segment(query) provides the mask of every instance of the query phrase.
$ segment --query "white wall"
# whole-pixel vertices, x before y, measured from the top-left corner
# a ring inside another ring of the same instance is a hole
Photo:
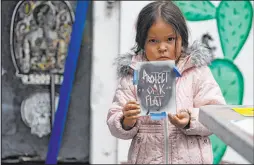
[[[147,4],[152,1],[121,1],[121,23],[120,21],[121,28],[120,33],[121,31],[120,44],[120,53],[127,53],[134,44],[135,34],[135,29],[134,29],[137,16],[140,10]],[[234,63],[239,69],[242,73],[244,77],[244,93],[243,104],[248,105],[253,105],[253,53],[253,29],[252,29],[246,42],[240,53],[234,61]],[[219,36],[218,35],[216,22],[217,21],[213,20],[208,21],[198,22],[187,22],[191,32],[190,43],[192,43],[196,39],[200,39],[201,35],[207,32],[211,33],[215,37],[213,44],[219,49],[215,53],[218,59],[223,57],[223,56],[220,44]],[[118,145],[118,163],[126,161],[127,157],[128,150],[130,143],[130,141],[119,140]],[[238,154],[229,147],[228,148],[223,160],[226,160],[241,163],[247,163],[245,159],[244,159]],[[219,1],[214,1],[212,2],[216,7],[221,2]]]
[[[106,1],[93,1],[94,8],[93,13],[93,54],[92,61],[91,103],[91,140],[90,163],[93,164],[115,164],[117,160],[117,140],[110,133],[106,123],[107,112],[112,101],[115,90],[116,84],[115,77],[116,68],[112,66],[114,58],[116,58],[118,54],[119,48],[119,3],[114,7],[110,16],[107,16]]]

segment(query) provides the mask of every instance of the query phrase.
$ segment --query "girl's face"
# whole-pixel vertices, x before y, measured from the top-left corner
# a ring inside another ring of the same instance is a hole
[[[157,61],[174,60],[178,59],[180,55],[181,51],[182,39],[180,35],[176,34],[176,33],[172,26],[168,24],[161,19],[158,19],[150,28],[148,31],[147,38],[144,46],[147,59],[150,61]]]

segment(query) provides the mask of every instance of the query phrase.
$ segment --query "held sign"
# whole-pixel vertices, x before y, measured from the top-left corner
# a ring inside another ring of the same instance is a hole
[[[142,112],[141,115],[149,115],[150,113],[154,113],[169,112],[173,113],[176,111],[175,94],[175,84],[176,74],[174,71],[175,61],[157,61],[155,62],[141,62],[138,64],[137,75],[137,93],[139,104],[140,102]]]

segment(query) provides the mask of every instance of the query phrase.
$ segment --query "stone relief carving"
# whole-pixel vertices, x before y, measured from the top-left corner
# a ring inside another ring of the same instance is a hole
[[[73,23],[73,12],[68,2],[60,1],[22,1],[17,6],[13,14],[11,32],[11,49],[13,61],[16,69],[16,75],[21,78],[22,82],[26,84],[50,84],[50,74],[56,74],[56,84],[61,84],[63,78],[64,66]]]
[[[35,93],[28,97],[22,102],[21,109],[21,115],[22,119],[27,126],[31,128],[31,134],[34,134],[40,137],[40,138],[47,135],[51,132],[51,127],[50,122],[51,124],[50,118],[51,114],[50,111],[51,107],[50,106],[51,104],[50,95],[48,91],[43,91],[45,92],[41,92]],[[56,108],[59,100],[59,97],[57,94],[55,101],[55,106]]]

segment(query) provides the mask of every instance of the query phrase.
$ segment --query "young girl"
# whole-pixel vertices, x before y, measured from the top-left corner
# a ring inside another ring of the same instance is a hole
[[[112,105],[108,112],[107,123],[112,135],[121,139],[133,139],[129,150],[128,159],[128,163],[133,164],[181,164],[185,163],[190,164],[213,164],[213,158],[212,150],[208,135],[213,134],[198,121],[198,113],[195,108],[211,104],[226,104],[220,89],[207,65],[211,62],[213,58],[208,49],[195,41],[191,47],[188,43],[188,29],[184,18],[179,8],[171,2],[156,1],[149,4],[143,8],[139,14],[136,27],[136,50],[134,55],[130,55],[121,56],[117,58],[119,82]],[[153,120],[148,116],[139,116],[140,110],[139,102],[137,102],[136,89],[133,84],[133,70],[135,70],[136,63],[142,61],[161,61],[164,60],[175,60],[182,77],[176,78],[176,97],[177,115],[168,114],[168,134],[164,135],[164,124],[163,120]]]

